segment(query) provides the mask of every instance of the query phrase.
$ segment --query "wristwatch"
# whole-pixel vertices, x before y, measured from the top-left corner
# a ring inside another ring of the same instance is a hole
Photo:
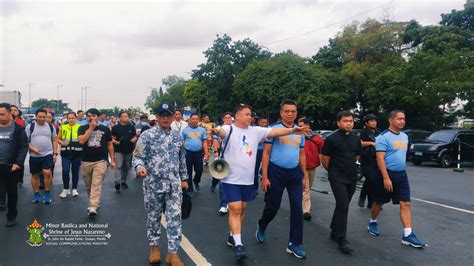
[[[57,156],[58,154],[59,153],[54,153],[52,154]]]

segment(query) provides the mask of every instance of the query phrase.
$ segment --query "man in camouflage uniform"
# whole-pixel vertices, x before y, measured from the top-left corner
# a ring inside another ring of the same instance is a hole
[[[182,189],[188,188],[184,143],[178,131],[172,131],[170,125],[173,120],[173,109],[171,104],[162,103],[155,111],[157,119],[158,126],[144,132],[139,138],[133,156],[133,165],[137,172],[137,175],[145,178],[143,182],[143,188],[145,208],[147,213],[147,235],[150,245],[150,250],[149,263],[161,263],[159,246],[161,230],[161,216],[164,206],[167,226],[168,254],[166,258],[166,262],[172,265],[184,265],[181,261],[177,254],[178,249],[181,241],[181,228],[182,224],[181,215]]]

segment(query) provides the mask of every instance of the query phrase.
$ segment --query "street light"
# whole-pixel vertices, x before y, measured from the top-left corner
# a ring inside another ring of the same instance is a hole
[[[56,109],[56,114],[59,114],[59,89],[64,86],[62,84],[58,84],[60,85],[57,85],[57,94]]]
[[[84,86],[82,87],[81,88],[81,110],[86,110],[87,108],[87,90],[92,87],[88,86]]]
[[[35,83],[31,83],[30,81],[29,86],[29,111],[31,111],[31,89],[34,84],[35,86]]]

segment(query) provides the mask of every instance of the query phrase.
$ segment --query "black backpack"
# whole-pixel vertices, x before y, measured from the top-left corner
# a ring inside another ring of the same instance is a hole
[[[30,133],[28,138],[28,142],[31,142],[31,137],[35,127],[36,122],[32,122],[30,125],[30,131],[29,129]],[[54,129],[52,125],[53,124],[48,123],[48,124],[50,128],[51,134],[51,138],[53,137],[53,133]]]

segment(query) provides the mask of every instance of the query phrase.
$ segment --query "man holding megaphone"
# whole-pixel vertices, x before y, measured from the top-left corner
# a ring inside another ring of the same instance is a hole
[[[308,127],[278,128],[273,128],[251,127],[251,118],[252,109],[249,105],[243,104],[239,104],[234,109],[235,121],[234,125],[227,125],[213,130],[223,141],[224,150],[222,156],[229,166],[229,174],[221,180],[225,194],[227,198],[230,211],[229,219],[230,235],[226,243],[233,248],[235,252],[237,260],[241,260],[246,258],[246,252],[241,239],[241,228],[247,202],[255,200],[254,173],[258,144],[267,137],[274,137],[292,134],[302,134]]]

